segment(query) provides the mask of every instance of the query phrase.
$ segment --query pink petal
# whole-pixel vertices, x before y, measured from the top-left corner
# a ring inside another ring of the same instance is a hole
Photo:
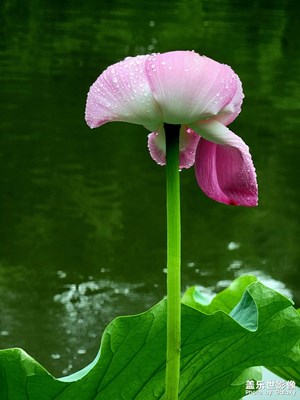
[[[235,119],[239,114],[241,111],[241,107],[243,100],[244,96],[241,82],[238,76],[236,74],[236,81],[237,85],[236,87],[236,91],[233,97],[230,102],[226,106],[219,115],[214,118],[226,126],[228,125],[235,120]]]
[[[166,164],[166,152],[165,133],[162,125],[162,127],[159,130],[148,135],[148,147],[150,154],[152,158],[157,164],[162,166]]]
[[[209,119],[214,116],[221,114],[223,115],[232,114],[236,116],[238,99],[233,100],[237,92],[240,92],[241,86],[239,79],[229,66],[221,64],[209,58],[200,55],[191,51],[176,51],[167,53],[153,55],[145,60],[145,66],[150,86],[154,96],[162,111],[164,122],[175,124],[188,124],[193,121]]]
[[[202,136],[199,142],[196,154],[195,167],[196,177],[199,185],[207,196],[219,202],[232,205],[256,206],[258,202],[258,193],[255,170],[248,147],[240,138],[219,122],[215,122],[198,124],[197,130]]]
[[[147,55],[143,56],[129,57],[124,60],[109,67],[102,73],[91,87],[87,97],[86,112],[86,122],[92,129],[111,121],[122,121],[144,125],[151,131],[156,129],[162,122],[162,118],[160,109],[155,100],[150,89],[145,71],[145,61],[151,56]]]
[[[180,149],[179,160],[179,168],[190,168],[194,164],[195,160],[195,155],[200,136],[194,132],[190,129],[182,126],[180,132],[180,141],[179,145]],[[165,133],[163,127],[161,127],[158,132],[154,132],[148,135],[148,147],[151,157],[160,165],[166,165],[166,154]]]
[[[180,149],[180,169],[185,168],[189,168],[194,165],[195,160],[195,156],[199,140],[200,140],[200,136],[193,131],[192,129],[184,127],[182,127],[180,134],[180,141],[179,145]]]

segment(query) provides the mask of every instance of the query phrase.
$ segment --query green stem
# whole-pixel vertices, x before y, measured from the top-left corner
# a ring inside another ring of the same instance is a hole
[[[167,352],[166,375],[166,400],[174,400],[178,399],[180,368],[180,352],[181,330],[181,235],[180,212],[180,190],[179,167],[179,139],[180,125],[175,125],[165,124],[166,148],[166,180],[167,202]]]

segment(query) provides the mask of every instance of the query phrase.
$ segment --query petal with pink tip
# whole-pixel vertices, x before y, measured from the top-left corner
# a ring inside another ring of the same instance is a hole
[[[85,114],[87,123],[92,128],[99,127],[107,122],[116,121],[122,121],[144,125],[149,130],[155,130],[162,122],[162,117],[160,109],[152,94],[145,71],[145,61],[151,56],[147,55],[143,56],[130,57],[109,67],[102,73],[91,87],[88,94]]]
[[[159,130],[148,135],[148,149],[152,158],[157,164],[162,166],[166,165],[166,150],[165,133],[162,125],[162,127]]]
[[[236,111],[231,103],[238,89],[240,82],[237,76],[229,66],[217,62],[207,57],[203,56],[191,51],[175,51],[173,52],[152,55],[145,60],[145,66],[150,86],[154,96],[162,111],[164,122],[175,124],[188,124],[193,121],[209,119],[221,113],[226,114],[232,114]]]
[[[195,156],[199,140],[200,140],[200,136],[191,129],[184,126],[181,127],[180,136],[180,140],[179,144],[180,150],[180,169],[185,168],[189,168],[194,165],[195,161]]]
[[[248,146],[240,138],[219,122],[213,120],[213,122],[197,124],[196,131],[202,136],[199,142],[196,153],[195,168],[196,176],[198,184],[207,196],[219,202],[231,205],[256,206],[258,202],[258,193],[255,170],[249,150]]]
[[[195,159],[195,155],[200,136],[187,127],[181,126],[180,132],[179,151],[180,149],[179,158],[179,169],[188,168],[194,165]],[[151,156],[153,160],[157,162],[157,164],[162,165],[166,165],[166,152],[165,133],[162,125],[162,127],[159,130],[148,135],[148,148]]]

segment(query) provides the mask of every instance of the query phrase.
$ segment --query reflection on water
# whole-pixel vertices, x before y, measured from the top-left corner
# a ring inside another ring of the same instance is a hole
[[[62,305],[60,316],[60,327],[63,335],[73,339],[76,338],[78,348],[75,353],[75,361],[78,356],[83,356],[89,351],[89,357],[96,356],[90,352],[96,348],[93,344],[92,349],[90,343],[99,345],[100,334],[104,323],[108,324],[112,319],[124,311],[122,304],[126,304],[127,312],[132,313],[143,310],[144,306],[150,307],[153,303],[153,295],[148,293],[144,284],[136,284],[112,281],[107,279],[94,282],[91,276],[89,281],[76,284],[70,284],[64,285],[63,292],[55,295],[53,299],[55,303]],[[61,373],[66,374],[74,369],[74,354],[70,354],[71,356],[68,364]],[[55,353],[50,356],[55,360],[62,358],[60,353]],[[143,307],[140,306],[142,299]],[[101,325],[99,328],[99,321],[101,321]]]
[[[189,2],[181,0],[174,5],[167,1],[137,2],[116,1],[88,2],[40,2],[8,0],[0,4],[0,91],[1,126],[0,145],[0,300],[1,306],[0,347],[21,346],[56,375],[81,368],[93,359],[99,347],[101,333],[114,316],[141,312],[161,299],[165,293],[165,195],[164,169],[154,164],[147,151],[147,131],[142,127],[119,123],[106,125],[91,132],[84,123],[85,98],[89,87],[101,71],[109,65],[130,55],[179,49],[191,49],[231,65],[241,77],[246,95],[242,112],[232,126],[232,130],[242,136],[250,147],[257,170],[260,193],[259,207],[254,209],[225,207],[205,198],[197,186],[193,170],[181,171],[182,201],[182,275],[183,287],[198,284],[206,287],[211,294],[219,291],[239,275],[253,273],[300,304],[299,279],[299,153],[300,69],[299,46],[298,2],[292,0],[244,2],[220,0]]]
[[[157,284],[124,282],[110,279],[110,271],[104,268],[99,269],[99,280],[89,275],[86,280],[81,276],[74,277],[62,270],[57,270],[55,274],[42,272],[40,276],[33,273],[28,273],[24,267],[1,266],[3,270],[10,270],[12,277],[2,274],[0,281],[0,301],[2,305],[1,324],[0,334],[2,343],[9,343],[10,346],[22,347],[29,352],[27,343],[30,337],[31,344],[30,354],[43,364],[51,366],[51,372],[57,375],[66,374],[70,371],[74,372],[90,362],[95,356],[99,348],[102,332],[112,319],[120,315],[130,315],[142,312],[157,302],[162,297],[161,290]],[[41,353],[41,342],[45,347],[45,351]]]

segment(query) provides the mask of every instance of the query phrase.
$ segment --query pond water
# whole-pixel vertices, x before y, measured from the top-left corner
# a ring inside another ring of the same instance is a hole
[[[182,171],[182,287],[199,284],[216,293],[241,274],[254,273],[264,282],[290,296],[300,306],[299,273],[299,215],[300,175],[299,171],[300,129],[299,114],[300,110],[299,5],[297,0],[257,0],[252,2],[223,0],[138,2],[125,0],[86,1],[6,0],[0,4],[0,88],[1,92],[0,181],[0,347],[22,347],[57,377],[80,369],[93,359],[98,349],[103,328],[116,316],[141,312],[158,302],[166,293],[165,261],[166,257],[165,198],[165,170],[152,161],[147,150],[147,132],[143,127],[121,123],[108,124],[92,132],[85,124],[84,113],[87,90],[103,69],[127,56],[180,49],[191,49],[232,66],[241,78],[246,96],[241,114],[231,127],[250,147],[257,171],[260,201],[257,208],[228,207],[207,199],[196,184],[193,169]]]

